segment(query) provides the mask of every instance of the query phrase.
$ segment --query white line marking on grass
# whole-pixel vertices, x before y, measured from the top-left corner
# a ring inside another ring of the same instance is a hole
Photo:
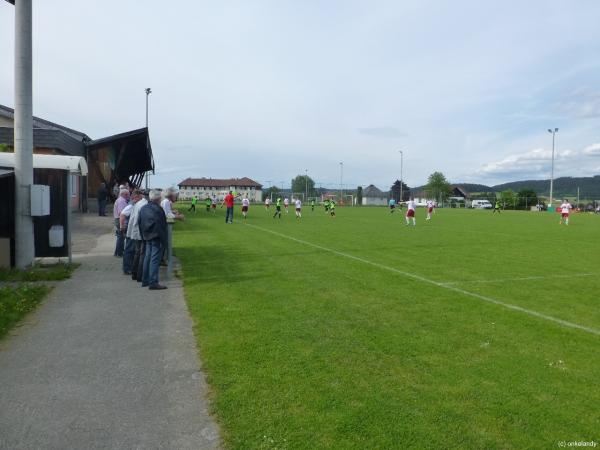
[[[392,272],[435,286],[486,302],[501,306],[505,308],[523,313],[538,318],[559,324],[566,327],[576,329],[600,336],[600,330],[575,323],[564,320],[532,310],[508,303],[486,296],[468,291],[455,286],[435,281],[419,275],[404,271],[343,252],[329,248],[258,226],[247,223],[247,226],[302,244],[315,248],[385,270]]]
[[[524,281],[537,280],[560,279],[568,279],[576,277],[586,277],[598,275],[593,273],[584,273],[580,274],[545,276],[537,276],[519,277],[499,279],[475,280],[465,280],[446,282],[440,282],[441,285],[449,286],[454,285],[468,283],[496,283],[503,282]]]

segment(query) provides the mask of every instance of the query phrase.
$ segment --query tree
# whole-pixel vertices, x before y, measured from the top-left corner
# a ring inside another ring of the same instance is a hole
[[[391,197],[398,202],[403,201],[407,201],[410,197],[410,188],[404,183],[399,180],[396,180],[390,189],[391,193]],[[402,199],[401,196],[401,190],[402,192]],[[401,188],[402,185],[402,190]]]
[[[314,192],[315,184],[311,178],[306,175],[297,175],[291,182],[291,188],[293,193],[304,193],[306,190],[306,186],[308,185],[308,196],[314,196]]]
[[[502,191],[500,194],[500,199],[502,206],[503,209],[510,208],[510,207],[514,208],[516,203],[516,196],[515,192],[510,189],[509,189]]]
[[[425,187],[426,192],[429,197],[438,201],[443,201],[447,199],[451,192],[451,187],[445,176],[440,172],[435,171],[429,176],[427,185]]]
[[[520,190],[517,195],[518,196],[517,203],[517,209],[529,210],[531,206],[535,206],[538,202],[538,198],[536,193],[531,189],[524,189]]]
[[[357,205],[362,205],[363,191],[363,190],[362,186],[358,186],[356,192],[356,199]]]
[[[268,196],[269,198],[271,197],[275,198],[278,194],[280,191],[280,189],[275,186],[273,186],[264,190],[262,195],[263,197],[263,202]]]

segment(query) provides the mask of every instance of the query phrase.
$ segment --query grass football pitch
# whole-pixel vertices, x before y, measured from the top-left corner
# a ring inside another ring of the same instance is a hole
[[[193,317],[199,349],[211,389],[211,408],[221,426],[226,447],[236,449],[557,448],[577,441],[600,442],[600,235],[600,216],[573,214],[570,226],[558,226],[559,214],[508,211],[493,215],[490,211],[440,209],[428,223],[423,209],[417,210],[417,227],[406,227],[401,211],[391,214],[384,208],[337,208],[337,218],[326,216],[322,208],[304,208],[302,220],[296,220],[292,210],[279,221],[261,206],[251,206],[247,224],[236,207],[234,225],[224,224],[224,211],[188,213],[185,222],[176,224],[175,251],[182,263],[186,297]]]

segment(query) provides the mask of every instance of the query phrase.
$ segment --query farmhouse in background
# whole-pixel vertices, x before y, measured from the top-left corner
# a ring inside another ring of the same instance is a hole
[[[241,178],[222,179],[204,178],[187,178],[178,184],[180,198],[185,199],[190,199],[195,196],[201,199],[215,195],[221,201],[229,191],[234,191],[243,196],[247,194],[251,202],[262,202],[262,185],[247,177]]]
[[[365,206],[383,206],[387,205],[388,201],[388,194],[382,191],[372,184],[363,190],[362,205]]]

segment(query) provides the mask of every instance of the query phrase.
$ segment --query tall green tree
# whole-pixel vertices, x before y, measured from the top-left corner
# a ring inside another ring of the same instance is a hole
[[[517,195],[517,209],[529,210],[531,206],[535,206],[538,202],[538,197],[534,190],[530,189],[521,189]]]
[[[516,196],[515,192],[510,189],[509,189],[502,191],[500,194],[500,201],[503,209],[510,208],[514,208],[516,204]]]
[[[263,198],[263,202],[267,197],[271,197],[276,198],[276,197],[279,193],[281,190],[275,186],[273,186],[263,190],[262,196]]]
[[[390,189],[391,193],[391,197],[397,202],[406,201],[410,198],[410,188],[404,183],[399,180],[396,180]]]
[[[428,196],[438,201],[443,201],[447,199],[451,192],[451,186],[444,175],[440,172],[435,171],[429,176],[427,185],[425,186],[425,190]]]
[[[297,175],[291,182],[292,193],[303,193],[306,191],[306,187],[308,184],[308,196],[314,196],[315,186],[314,180],[312,180],[309,176],[305,175]]]

